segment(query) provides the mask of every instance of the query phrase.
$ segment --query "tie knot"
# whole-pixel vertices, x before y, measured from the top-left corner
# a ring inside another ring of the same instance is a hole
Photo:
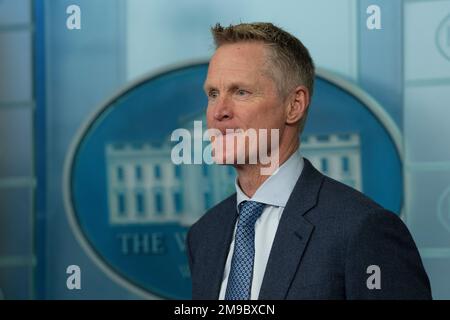
[[[266,204],[254,201],[243,201],[243,202],[239,204],[239,219],[241,224],[253,226],[262,213],[263,210],[265,205]]]

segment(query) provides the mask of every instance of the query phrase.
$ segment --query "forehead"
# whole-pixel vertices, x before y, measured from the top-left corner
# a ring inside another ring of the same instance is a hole
[[[255,77],[261,75],[266,68],[267,58],[267,49],[263,43],[249,42],[243,42],[245,43],[227,44],[223,45],[218,48],[211,59],[208,69],[208,73],[207,82],[212,81],[225,76],[231,76],[240,77],[238,76]]]

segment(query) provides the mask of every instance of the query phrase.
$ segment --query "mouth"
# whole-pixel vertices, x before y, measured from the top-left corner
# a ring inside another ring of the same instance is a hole
[[[224,136],[232,134],[236,134],[240,132],[242,132],[245,130],[238,128],[222,128],[224,129],[219,129],[219,130],[223,136]]]

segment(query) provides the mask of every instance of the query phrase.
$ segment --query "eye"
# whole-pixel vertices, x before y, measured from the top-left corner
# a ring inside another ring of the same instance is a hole
[[[243,89],[237,89],[236,94],[241,97],[244,97],[250,94],[251,93]]]
[[[217,98],[218,97],[218,93],[217,90],[210,90],[208,93],[208,98],[213,99]]]

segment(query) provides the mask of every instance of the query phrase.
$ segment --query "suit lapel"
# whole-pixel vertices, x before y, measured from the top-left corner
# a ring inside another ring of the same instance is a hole
[[[311,164],[307,159],[304,159],[304,167],[301,175],[287,203],[282,215],[274,240],[268,262],[266,268],[259,296],[259,300],[281,299],[285,299],[288,290],[300,263],[304,252],[314,228],[315,227],[302,216],[316,205],[319,191],[322,183],[323,177]]]
[[[205,260],[201,274],[205,275],[204,286],[203,299],[218,299],[222,282],[224,269],[234,231],[235,224],[238,216],[236,208],[236,194],[233,194],[221,207],[217,213],[216,226],[214,230],[213,240],[211,244],[211,250],[207,250],[210,254]]]

